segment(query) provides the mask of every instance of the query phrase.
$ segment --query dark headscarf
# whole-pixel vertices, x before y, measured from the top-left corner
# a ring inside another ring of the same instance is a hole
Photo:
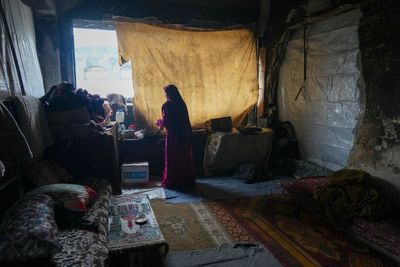
[[[165,94],[169,97],[170,101],[176,104],[184,104],[184,102],[180,94],[178,89],[175,85],[171,84],[170,84],[164,87]]]
[[[169,118],[171,125],[170,123],[169,131],[172,131],[174,135],[178,137],[178,141],[182,142],[186,144],[190,140],[191,132],[191,126],[189,117],[187,107],[179,92],[178,88],[174,84],[170,84],[166,86],[165,85],[164,90],[169,100],[163,105],[162,110],[169,110],[171,114]]]

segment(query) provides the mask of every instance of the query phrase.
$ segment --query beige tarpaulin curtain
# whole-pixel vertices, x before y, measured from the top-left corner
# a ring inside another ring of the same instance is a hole
[[[201,127],[209,119],[227,116],[231,116],[236,126],[242,120],[247,112],[257,101],[258,91],[256,53],[256,40],[252,31],[248,29],[242,29],[218,31],[201,31],[181,30],[140,23],[118,23],[116,28],[121,63],[131,59],[134,89],[136,118],[141,123],[148,127],[155,127],[154,123],[161,115],[161,107],[165,100],[163,89],[165,85],[172,83],[178,87],[188,107],[191,122],[193,127]]]

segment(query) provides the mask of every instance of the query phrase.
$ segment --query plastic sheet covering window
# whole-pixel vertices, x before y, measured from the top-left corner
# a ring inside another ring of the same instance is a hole
[[[4,32],[4,25],[1,20],[0,23],[0,32],[1,36],[0,43],[0,71],[0,93],[7,95],[9,94],[10,88],[8,80],[7,70],[7,66],[6,55],[7,57],[6,50],[7,50],[5,37]],[[1,102],[1,97],[0,100]]]
[[[279,120],[292,122],[299,140],[300,148],[303,158],[334,170],[344,167],[347,163],[349,153],[352,148],[354,137],[354,130],[360,115],[362,106],[360,98],[362,75],[358,65],[359,55],[358,25],[361,14],[359,10],[354,10],[313,25],[309,25],[306,37],[306,52],[307,58],[306,63],[307,78],[299,98],[295,101],[296,96],[304,81],[303,50],[303,30],[297,31],[290,40],[280,72],[278,91]]]
[[[231,116],[235,125],[239,123],[247,112],[257,101],[258,91],[256,47],[256,40],[252,31],[245,29],[213,31],[202,31],[180,30],[139,23],[119,23],[116,28],[120,57],[126,60],[132,59],[132,73],[135,92],[135,102],[136,114],[147,127],[155,127],[154,123],[161,115],[161,105],[166,101],[162,87],[170,83],[177,85],[188,107],[191,121],[193,127],[201,127],[207,120],[220,117]]]
[[[11,40],[7,37],[6,32],[6,28],[3,19],[0,19],[0,30],[1,36],[0,49],[1,53],[0,60],[1,65],[0,76],[0,100],[4,99],[10,95],[14,95],[21,94],[21,87],[19,82],[18,75],[14,59],[12,55],[11,46]]]
[[[43,80],[36,50],[34,22],[31,9],[19,0],[0,0],[3,6],[5,11],[7,21],[12,37],[13,44],[15,48],[19,67],[22,75],[22,81],[24,85],[26,95],[29,95],[39,97],[44,94]],[[12,75],[8,78],[18,80],[17,76]],[[18,88],[15,88],[15,93],[18,93]]]

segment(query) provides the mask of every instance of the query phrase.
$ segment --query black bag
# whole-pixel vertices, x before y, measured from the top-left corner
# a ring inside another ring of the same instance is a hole
[[[233,127],[233,125],[231,117],[224,117],[222,118],[211,119],[210,122],[210,128],[211,132],[231,132]]]
[[[294,129],[292,125],[288,120],[284,122],[280,122],[278,126],[274,129],[275,137],[273,148],[273,158],[299,158],[300,154],[298,146],[298,143]]]

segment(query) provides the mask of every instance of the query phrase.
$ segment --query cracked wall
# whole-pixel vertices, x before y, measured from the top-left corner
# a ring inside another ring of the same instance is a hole
[[[384,1],[380,4],[375,3],[362,5],[363,17],[360,22],[359,35],[362,65],[365,83],[365,115],[357,130],[357,136],[349,162],[349,167],[362,169],[392,184],[396,189],[400,190],[400,110],[399,106],[400,94],[400,30],[399,3],[395,1]]]

